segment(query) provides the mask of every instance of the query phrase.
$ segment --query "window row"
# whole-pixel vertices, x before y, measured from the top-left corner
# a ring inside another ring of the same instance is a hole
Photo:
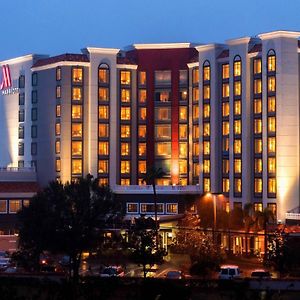
[[[127,210],[126,208],[127,213],[133,213],[137,214],[138,213],[145,214],[149,213],[154,214],[155,210],[154,204],[150,203],[139,203],[141,204],[135,203],[127,203]],[[176,203],[167,203],[165,204],[161,203],[157,203],[157,212],[160,214],[164,213],[164,212],[168,214],[177,214],[178,212],[178,204]]]

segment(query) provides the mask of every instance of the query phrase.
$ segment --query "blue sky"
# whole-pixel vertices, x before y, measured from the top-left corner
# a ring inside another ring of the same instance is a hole
[[[262,32],[283,29],[300,31],[300,0],[294,0],[226,0],[129,0],[125,1],[115,0],[2,0],[0,5],[1,13],[0,21],[1,25],[0,60],[31,53],[47,54],[54,55],[67,52],[72,53],[79,53],[80,49],[88,46],[121,48],[132,43],[184,42],[197,42],[201,43],[222,42],[227,39],[250,35],[250,37]]]

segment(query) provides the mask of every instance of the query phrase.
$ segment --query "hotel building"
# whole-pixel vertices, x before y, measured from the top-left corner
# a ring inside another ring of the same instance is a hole
[[[196,45],[188,43],[164,44],[135,44],[124,49],[96,48],[84,48],[81,54],[67,54],[51,57],[40,55],[29,55],[0,62],[2,70],[2,80],[0,74],[0,149],[1,185],[14,181],[11,174],[30,173],[32,179],[29,184],[43,187],[51,180],[70,181],[89,173],[99,178],[101,184],[108,184],[122,201],[128,218],[143,214],[154,215],[152,187],[143,184],[142,177],[151,166],[161,167],[167,175],[157,180],[158,202],[158,213],[161,218],[182,213],[187,210],[196,211],[195,202],[209,193],[218,193],[226,210],[252,202],[257,211],[269,206],[277,216],[277,220],[296,219],[299,206],[299,109],[299,42],[300,32],[276,31],[251,37],[228,40],[225,44],[210,44]],[[27,199],[13,195],[2,195],[0,189],[0,214],[9,214],[10,201]]]

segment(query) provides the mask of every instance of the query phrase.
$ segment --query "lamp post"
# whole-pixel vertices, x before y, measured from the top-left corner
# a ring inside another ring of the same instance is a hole
[[[215,234],[217,227],[217,196],[222,195],[222,193],[216,192],[212,192],[207,194],[210,196],[212,196],[213,204],[213,229],[212,233],[213,237],[213,242],[217,242],[215,240]]]

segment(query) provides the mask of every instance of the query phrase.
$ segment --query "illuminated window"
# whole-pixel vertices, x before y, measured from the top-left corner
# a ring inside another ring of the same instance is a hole
[[[203,107],[203,117],[205,118],[209,118],[210,116],[210,105],[208,104],[204,104]]]
[[[203,88],[203,99],[210,99],[210,85],[204,85]]]
[[[241,134],[242,130],[241,120],[234,120],[234,134],[239,135],[237,134]]]
[[[188,167],[187,166],[187,161],[185,160],[179,160],[179,174],[187,174]]]
[[[239,81],[235,81],[234,84],[234,95],[236,96],[240,96],[241,94],[241,82]]]
[[[203,141],[203,154],[205,155],[209,155],[210,153],[210,142],[208,141]]]
[[[171,71],[167,70],[165,71],[155,71],[155,85],[171,85]]]
[[[98,163],[98,173],[108,173],[108,161],[106,160],[99,160]]]
[[[179,120],[182,121],[186,121],[187,119],[187,107],[185,106],[180,106],[179,109]]]
[[[260,79],[255,79],[254,82],[254,92],[255,94],[259,94],[262,93],[262,80]]]
[[[262,153],[262,139],[255,139],[254,142],[254,149],[256,154],[258,154]]]
[[[80,105],[72,105],[72,119],[81,119],[82,117],[82,106]]]
[[[194,68],[192,71],[192,80],[193,84],[197,84],[199,81],[199,70],[198,68]]]
[[[82,172],[82,160],[80,159],[72,159],[72,174],[81,174]]]
[[[102,105],[98,107],[99,119],[108,120],[109,118],[109,106],[106,106]]]
[[[234,178],[234,192],[237,193],[241,193],[242,191],[242,182],[241,178]]]
[[[62,77],[61,68],[62,67],[57,67],[56,70],[56,81],[60,81]]]
[[[260,178],[255,178],[254,181],[254,192],[259,194],[262,193],[262,179]]]
[[[80,141],[72,141],[72,155],[82,155],[82,142]]]
[[[109,125],[107,124],[99,124],[98,127],[98,137],[101,138],[105,138],[109,136]],[[72,127],[73,129],[73,124]]]
[[[276,178],[269,178],[268,181],[268,193],[273,194],[277,193],[276,192]]]
[[[268,56],[268,72],[276,71],[276,58],[275,54],[273,50],[270,50],[270,54]]]
[[[269,157],[268,160],[268,173],[276,173],[276,158],[274,157]]]
[[[210,192],[210,178],[204,178],[203,181],[203,192],[206,193]]]
[[[107,142],[100,141],[98,144],[98,154],[101,155],[108,155],[109,153],[109,143]]]
[[[224,152],[228,152],[229,150],[229,138],[223,138],[222,141],[222,151]]]
[[[195,101],[199,101],[199,88],[197,87],[193,87],[193,99],[194,103]]]
[[[198,163],[194,163],[193,166],[193,174],[194,178],[195,176],[199,176],[200,174],[200,164]]]
[[[75,83],[82,83],[83,79],[83,69],[81,68],[73,68],[72,71],[72,82]]]
[[[210,136],[210,123],[205,122],[204,124],[203,122],[203,136]],[[199,132],[193,136],[195,137],[193,138],[198,138],[199,136]],[[199,127],[198,126],[198,131],[199,131]],[[193,127],[196,128],[196,126]]]
[[[140,71],[139,74],[139,85],[146,85],[146,72],[144,71]]]
[[[255,211],[258,212],[256,211],[262,212],[263,210],[263,204],[261,203],[254,203],[254,211]]]
[[[130,179],[128,178],[121,178],[120,184],[123,186],[131,185],[130,184]]]
[[[98,79],[99,83],[108,84],[110,80],[109,75],[109,69],[107,65],[106,64],[102,64],[102,66],[101,64],[98,70]]]
[[[138,185],[146,185],[146,182],[143,181],[143,178],[139,178],[138,181]]]
[[[262,61],[259,57],[258,59],[254,59],[254,61],[253,65],[254,69],[253,70],[254,74],[261,74],[262,70]]]
[[[122,134],[120,134],[121,138],[130,138],[130,125],[121,125],[120,129],[120,133]]]
[[[122,85],[129,85],[131,82],[131,72],[129,71],[121,71],[120,74],[120,81]]]
[[[73,87],[72,90],[72,100],[79,101],[83,100],[82,99],[82,88],[80,87]]]
[[[276,99],[273,95],[273,97],[268,97],[268,112],[276,112]]]
[[[138,128],[138,137],[141,138],[146,138],[146,126],[144,125],[140,125]]]
[[[222,67],[222,79],[228,79],[229,77],[229,72],[230,74],[229,69],[229,64],[223,64]]]
[[[61,147],[60,140],[56,140],[55,143],[55,152],[56,154],[60,154],[61,150]]]
[[[228,117],[230,112],[230,109],[229,102],[223,102],[222,105],[222,116],[224,117]]]
[[[270,76],[272,77],[268,77],[268,92],[275,92],[276,88],[276,81],[275,76]]]
[[[139,143],[138,148],[138,155],[141,156],[145,156],[146,154],[146,143]]]
[[[277,207],[276,203],[269,203],[268,202],[267,207],[272,213],[274,217],[275,219],[277,215]]]
[[[188,100],[188,93],[186,89],[182,89],[181,88],[180,93],[179,97],[180,95],[179,99],[180,101],[184,101]]]
[[[223,99],[225,97],[229,97],[229,94],[230,88],[228,83],[223,83],[222,86],[222,95]]]
[[[262,100],[260,99],[254,99],[254,104],[253,108],[254,110],[254,114],[261,114],[262,112]]]
[[[109,99],[109,89],[104,87],[99,87],[98,90],[98,100],[101,101],[108,101]]]
[[[210,160],[203,160],[203,173],[210,173]]]
[[[129,107],[121,107],[121,113],[120,111],[121,119],[122,120],[130,120],[131,118],[131,108]]]
[[[56,105],[56,117],[61,117],[61,105]]]
[[[241,61],[239,60],[238,61],[234,61],[234,65],[233,68],[234,72],[234,76],[241,76]],[[237,59],[241,59],[237,57],[236,59]]]
[[[20,209],[21,211],[22,205],[22,200],[9,200],[9,213],[17,213]]]
[[[179,127],[179,139],[187,139],[188,133],[188,129],[187,125],[183,124],[180,124]]]
[[[242,149],[242,144],[240,139],[235,139],[234,142],[234,153],[237,154],[241,154],[241,149],[242,151],[241,147]]]
[[[199,106],[198,105],[194,105],[193,108],[193,119],[198,119],[199,117]]]
[[[175,204],[166,204],[166,212],[169,213],[177,214],[178,210],[178,205],[177,203]]]
[[[130,153],[130,144],[128,143],[123,143],[122,141],[121,146],[121,156],[128,156]]]
[[[167,186],[170,185],[170,180],[166,178],[158,178],[157,181],[157,185],[163,186]]]
[[[203,69],[203,80],[205,81],[210,80],[210,66],[208,65],[206,66],[204,66]],[[210,64],[207,62],[206,62],[206,63]]]
[[[256,174],[261,174],[262,172],[262,159],[260,158],[256,158],[254,161],[254,169],[256,170],[254,170]]]
[[[237,173],[241,173],[242,167],[242,163],[241,159],[234,159],[234,172]]]
[[[61,124],[60,123],[56,123],[55,126],[55,133],[57,136],[61,134]]]
[[[82,124],[80,123],[72,123],[72,137],[82,137]]]
[[[56,166],[56,172],[60,172],[61,170],[61,161],[58,157],[56,160],[55,168]]]
[[[268,153],[275,153],[276,151],[276,141],[275,137],[269,137],[268,140]]]
[[[222,170],[223,174],[229,174],[229,168],[230,170],[229,163],[229,159],[223,159],[222,162]]]
[[[131,96],[131,90],[129,89],[121,89],[121,102],[125,102],[126,103],[130,102]]]
[[[171,156],[171,143],[169,142],[158,142],[160,143],[155,143],[155,155],[158,156]]]
[[[130,161],[126,160],[122,160],[121,163],[121,174],[129,174],[130,172]]]
[[[141,103],[145,103],[147,99],[147,93],[146,89],[140,89],[139,92],[139,102]]]
[[[155,108],[155,120],[162,121],[170,121],[171,119],[171,108],[169,107],[159,107]]]
[[[254,133],[257,134],[261,134],[262,132],[262,120],[260,119],[254,119]]]
[[[271,133],[275,133],[276,131],[276,118],[274,117],[268,117],[268,132]]]
[[[230,182],[228,178],[223,178],[222,181],[222,192],[225,193],[229,193],[230,189]]]
[[[108,178],[99,178],[99,182],[98,180],[99,186],[106,186],[110,183],[109,182]]]
[[[155,125],[155,138],[160,139],[171,139],[171,125],[167,124],[158,124],[160,125]]]
[[[138,164],[138,172],[141,174],[145,174],[146,172],[146,161],[139,161]]]
[[[184,143],[180,142],[179,145],[179,157],[182,158],[187,158],[187,143]]]
[[[195,142],[194,144],[193,142],[193,155],[195,156],[199,156],[200,152],[200,147],[199,142]]]
[[[155,94],[155,100],[159,102],[169,102],[171,99],[171,95],[170,91],[166,90],[162,91],[156,91]]]
[[[146,120],[147,116],[147,109],[144,107],[140,108],[139,109],[139,119],[142,120]]]
[[[234,114],[237,115],[241,115],[241,101],[239,100],[235,100],[234,103]]]
[[[229,129],[230,131],[229,122],[227,121],[223,121],[222,124],[222,134],[225,135],[229,135]]]
[[[2,214],[3,213],[7,213],[7,200],[0,200],[0,213]]]

